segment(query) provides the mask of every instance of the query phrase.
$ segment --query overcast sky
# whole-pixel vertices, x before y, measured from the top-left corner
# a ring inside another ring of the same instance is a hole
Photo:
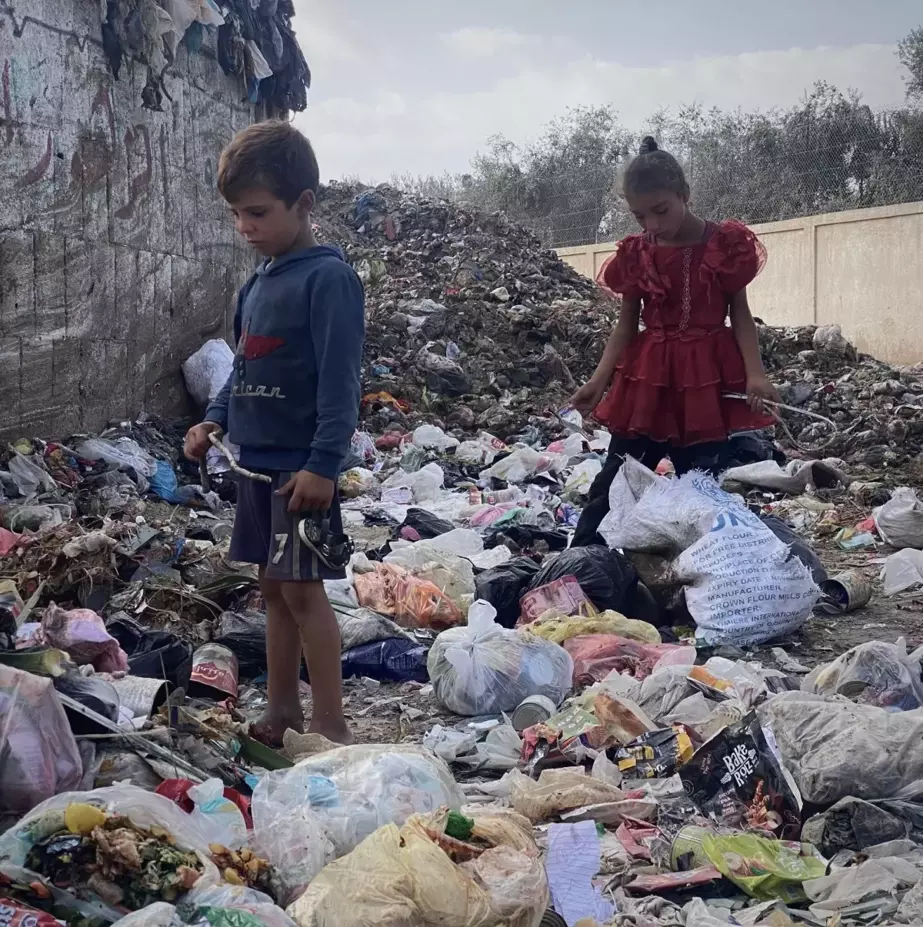
[[[861,90],[867,102],[875,107],[898,107],[905,96],[895,43],[923,21],[921,0],[588,0],[346,0],[296,0],[295,28],[312,70],[313,82],[308,109],[295,121],[315,142],[324,179],[356,174],[366,181],[386,180],[394,173],[437,173],[464,170],[490,135],[501,132],[518,143],[534,137],[548,120],[574,105],[612,103],[627,126],[640,127],[654,110],[693,102],[724,108],[769,108],[794,104],[817,79]]]

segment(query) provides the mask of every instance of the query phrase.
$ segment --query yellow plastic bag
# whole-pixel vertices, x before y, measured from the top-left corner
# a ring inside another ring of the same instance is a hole
[[[655,627],[647,622],[627,618],[620,613],[608,610],[598,615],[592,616],[574,616],[570,617],[558,616],[542,617],[531,623],[523,626],[523,630],[555,643],[562,644],[573,637],[595,634],[611,634],[648,644],[658,644],[662,643],[660,633]]]
[[[442,927],[537,927],[548,902],[548,885],[540,859],[506,846],[486,851],[476,859],[458,866],[426,833],[426,825],[435,826],[442,819],[437,815],[428,818],[414,817],[400,830],[393,824],[380,828],[348,855],[326,866],[287,912],[300,927],[404,927],[411,924],[438,924]],[[512,821],[515,830],[522,830],[520,823]]]

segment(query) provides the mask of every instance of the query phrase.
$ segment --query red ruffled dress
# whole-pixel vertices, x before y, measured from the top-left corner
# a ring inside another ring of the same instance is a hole
[[[605,288],[626,298],[641,298],[643,329],[624,352],[607,395],[595,410],[595,416],[617,436],[628,438],[642,437],[679,447],[726,439],[730,433],[767,427],[773,420],[770,416],[752,413],[745,401],[722,399],[722,392],[746,392],[746,375],[742,356],[728,320],[731,295],[749,285],[765,265],[766,250],[751,230],[735,220],[708,224],[701,243],[685,248],[658,245],[645,233],[626,237],[601,269],[596,281]]]

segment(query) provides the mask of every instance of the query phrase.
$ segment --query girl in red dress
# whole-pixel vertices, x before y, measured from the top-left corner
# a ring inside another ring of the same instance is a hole
[[[773,423],[764,410],[763,400],[779,400],[762,367],[756,326],[749,308],[746,288],[765,265],[766,251],[754,233],[739,221],[707,222],[689,210],[689,188],[680,164],[647,136],[623,176],[623,196],[644,231],[624,238],[600,271],[598,283],[622,297],[621,313],[592,378],[571,398],[572,405],[586,415],[591,412],[612,432],[608,461],[590,489],[590,500],[581,517],[572,543],[576,546],[599,542],[598,525],[608,510],[608,490],[625,456],[631,455],[653,469],[663,457],[669,457],[678,475],[696,468],[717,470],[730,433],[765,428]],[[748,401],[721,398],[728,393],[747,393]]]

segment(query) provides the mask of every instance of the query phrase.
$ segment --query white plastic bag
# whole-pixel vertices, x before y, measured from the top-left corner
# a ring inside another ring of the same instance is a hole
[[[653,536],[642,514],[640,518],[634,516],[640,501],[651,487],[658,486],[665,490],[668,481],[661,477],[632,457],[626,457],[610,487],[609,495],[610,509],[600,524],[599,532],[610,548],[634,550],[649,550],[666,549],[671,541],[658,533]]]
[[[444,481],[444,472],[436,463],[429,463],[417,471],[411,472],[399,469],[386,480],[382,485],[383,490],[395,488],[409,488],[412,492],[414,501],[418,503],[437,498]]]
[[[213,339],[208,341],[182,364],[182,369],[187,389],[197,406],[204,407],[213,400],[226,383],[232,372],[234,360],[234,355],[231,349],[223,339]]]
[[[291,882],[289,870],[299,868],[308,882],[324,863],[316,848],[325,842],[317,837],[318,829],[331,840],[335,857],[346,854],[378,828],[389,823],[403,824],[412,814],[431,812],[445,805],[458,810],[465,799],[444,762],[418,746],[385,744],[342,747],[309,757],[290,769],[268,774],[259,783],[253,797],[254,838],[272,864],[285,867],[287,879]],[[291,819],[301,819],[295,827]]]
[[[881,574],[883,581],[883,591],[886,596],[891,596],[904,591],[923,582],[923,551],[911,548],[907,548],[887,557]]]
[[[530,447],[519,447],[506,457],[479,473],[480,479],[488,479],[495,478],[514,483],[521,482],[531,476],[546,472],[560,472],[566,466],[568,458],[564,455],[549,454],[545,452],[540,452]]]
[[[209,842],[220,844],[232,850],[246,845],[249,839],[246,823],[240,810],[236,804],[224,797],[224,785],[220,779],[213,778],[189,788],[188,795],[195,806],[190,816],[209,838]]]
[[[602,469],[602,465],[598,459],[592,458],[580,462],[574,469],[565,483],[565,493],[572,497],[584,497],[588,495],[591,484]]]
[[[83,768],[78,748],[63,707],[50,679],[0,664],[0,810],[23,813],[60,792],[77,788],[82,778]]]
[[[820,594],[809,570],[795,557],[789,557],[789,549],[756,517],[742,506],[736,505],[718,512],[708,533],[679,556],[674,564],[677,581],[688,584],[685,591],[686,604],[697,625],[697,637],[708,644],[743,646],[759,644],[792,633],[807,621]]]
[[[455,459],[458,463],[477,465],[490,465],[493,461],[496,455],[494,450],[478,441],[471,440],[467,440],[460,443],[456,449],[455,454]]]
[[[798,460],[789,461],[783,469],[775,460],[766,460],[728,469],[720,477],[721,486],[727,483],[737,483],[790,494],[796,496],[804,493],[818,486],[827,486],[834,485],[838,482],[845,486],[851,481],[840,468],[843,461],[831,459],[806,461]]]
[[[444,430],[431,424],[422,424],[414,430],[412,437],[413,444],[422,448],[434,448],[440,451],[445,451],[451,448],[456,448],[460,445],[458,439],[446,434]]]
[[[471,716],[512,711],[527,697],[542,694],[559,705],[572,685],[573,659],[561,646],[532,635],[505,629],[496,623],[496,608],[481,599],[472,605],[468,615],[468,624],[441,632],[429,653],[427,667],[437,698],[450,710],[460,715]]]
[[[912,488],[902,487],[896,489],[888,502],[872,511],[878,531],[885,542],[896,548],[912,548],[918,550],[923,549],[923,505]]]

